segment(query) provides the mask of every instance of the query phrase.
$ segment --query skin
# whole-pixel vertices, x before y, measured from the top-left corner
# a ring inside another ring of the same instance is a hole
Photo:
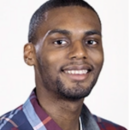
[[[41,25],[37,32],[37,42],[33,44],[31,43],[26,44],[24,48],[24,56],[25,62],[29,65],[33,65],[35,70],[36,89],[36,93],[38,98],[39,103],[41,106],[54,120],[63,130],[79,130],[79,117],[82,108],[84,97],[88,95],[91,91],[96,82],[103,64],[103,50],[102,45],[101,26],[98,18],[96,14],[91,10],[83,7],[75,6],[68,7],[56,8],[51,10],[47,12],[45,20]],[[80,75],[78,74],[69,74],[64,72],[71,70],[85,70],[83,69],[89,70],[89,73]]]

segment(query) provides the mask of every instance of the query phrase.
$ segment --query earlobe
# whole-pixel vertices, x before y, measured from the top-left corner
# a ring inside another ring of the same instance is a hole
[[[31,66],[35,65],[35,60],[36,62],[35,57],[35,49],[32,43],[27,43],[24,47],[24,59],[25,63]]]

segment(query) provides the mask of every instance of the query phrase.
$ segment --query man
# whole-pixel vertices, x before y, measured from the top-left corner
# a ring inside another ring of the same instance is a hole
[[[7,113],[0,117],[0,130],[101,130],[126,130],[126,129],[118,125],[103,119],[91,114],[88,109],[83,103],[85,97],[89,95],[97,80],[102,67],[104,58],[103,56],[102,39],[101,24],[100,19],[98,15],[94,9],[87,3],[81,0],[50,0],[41,6],[34,14],[30,22],[28,43],[24,46],[24,56],[25,62],[29,65],[34,66],[35,74],[36,87],[33,91],[28,99],[23,105],[12,111]]]

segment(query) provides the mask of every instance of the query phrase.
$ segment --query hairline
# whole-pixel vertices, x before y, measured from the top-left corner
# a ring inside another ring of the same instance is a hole
[[[37,39],[37,32],[39,30],[39,27],[45,22],[45,17],[47,17],[45,16],[46,13],[54,9],[57,9],[57,8],[74,7],[77,6],[78,7],[79,6],[79,7],[83,7],[84,8],[90,9],[92,11],[95,13],[99,21],[101,28],[102,28],[102,24],[101,24],[101,21],[100,18],[97,12],[95,10],[91,5],[87,7],[87,6],[82,6],[82,5],[72,5],[70,4],[70,5],[65,5],[63,6],[61,5],[61,6],[58,6],[56,7],[56,6],[46,9],[41,16],[41,17],[40,17],[42,20],[41,20],[38,22],[38,25],[35,27],[36,28],[34,32],[35,39],[33,40],[34,42],[31,41],[29,41],[29,39],[28,40],[29,42],[31,42],[35,44],[35,42],[37,42],[39,40]],[[33,15],[35,14],[35,13]],[[32,20],[32,18],[31,19]],[[30,22],[31,23],[31,21]],[[30,29],[30,27],[29,28]],[[33,17],[33,16],[32,16]],[[31,25],[32,26],[32,25]],[[33,28],[34,28],[34,27]],[[29,32],[30,32],[30,31]]]

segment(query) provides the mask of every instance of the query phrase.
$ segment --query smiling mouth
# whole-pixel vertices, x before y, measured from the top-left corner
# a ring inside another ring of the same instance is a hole
[[[76,75],[74,74],[81,75],[86,74],[90,71],[88,70],[65,70],[64,72],[67,74],[73,74]]]
[[[92,70],[87,69],[89,70],[82,69],[84,70],[65,70],[63,71],[67,78],[68,78],[74,81],[83,81],[87,79],[89,75],[89,72]]]

